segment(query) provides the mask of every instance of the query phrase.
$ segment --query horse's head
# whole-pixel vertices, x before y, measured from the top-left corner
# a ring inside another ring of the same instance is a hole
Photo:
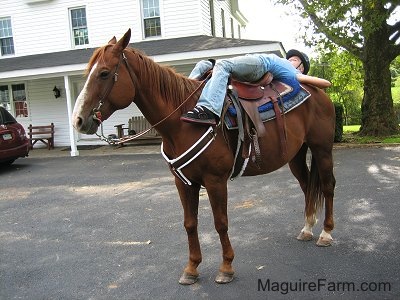
[[[129,43],[131,33],[130,28],[118,42],[114,36],[108,44],[96,50],[90,60],[87,69],[88,74],[86,82],[76,101],[72,117],[73,125],[77,131],[88,134],[94,134],[97,130],[101,122],[110,117],[116,110],[125,108],[133,101],[135,94],[135,89],[129,73],[126,66],[123,62],[123,52]]]

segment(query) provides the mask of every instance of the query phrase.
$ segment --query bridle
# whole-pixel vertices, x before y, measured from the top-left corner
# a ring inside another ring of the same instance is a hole
[[[135,91],[139,91],[136,87],[137,77],[135,73],[133,71],[128,62],[124,52],[122,52],[122,54],[115,68],[115,70],[113,76],[112,75],[113,80],[109,81],[104,94],[99,99],[99,103],[97,107],[93,109],[93,118],[101,124],[102,124],[103,121],[102,116],[100,109],[104,103],[104,101],[109,95],[115,83],[118,79],[119,74],[118,73],[119,68],[122,60],[124,61],[133,84],[135,88]]]
[[[176,112],[204,85],[211,75],[211,72],[208,75],[194,91],[174,110],[168,115],[158,122],[147,129],[137,134],[115,139],[104,136],[103,129],[103,121],[102,114],[100,110],[104,103],[104,101],[109,95],[113,87],[119,76],[118,71],[121,64],[121,60],[123,60],[127,69],[133,85],[135,89],[135,96],[132,102],[134,102],[137,95],[140,94],[140,89],[137,88],[138,79],[134,71],[129,64],[127,57],[123,51],[114,72],[113,77],[112,75],[113,80],[109,81],[106,89],[104,94],[100,97],[98,106],[93,109],[93,119],[100,123],[101,134],[95,133],[101,140],[105,141],[110,144],[114,145],[121,144],[128,141],[133,140],[145,134],[163,122]]]

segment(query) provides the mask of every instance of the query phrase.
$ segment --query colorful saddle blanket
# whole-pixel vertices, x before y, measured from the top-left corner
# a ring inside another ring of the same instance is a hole
[[[295,95],[293,95],[293,90],[289,90],[286,92],[280,93],[280,98],[277,94],[276,96],[278,99],[280,107],[282,105],[281,100],[283,103],[283,111],[286,113],[290,111],[300,105],[304,102],[310,97],[310,93],[301,86],[300,87]],[[273,103],[269,101],[258,106],[258,111],[263,122],[267,122],[276,118],[274,109],[273,108]],[[231,104],[229,107],[224,119],[225,124],[228,129],[238,129],[237,118],[237,113],[235,107]],[[241,98],[240,93],[238,98]]]

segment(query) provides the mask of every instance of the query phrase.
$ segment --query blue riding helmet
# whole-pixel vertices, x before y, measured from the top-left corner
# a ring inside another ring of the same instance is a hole
[[[309,72],[310,66],[310,62],[308,57],[306,54],[295,49],[292,49],[288,51],[286,55],[286,59],[288,59],[291,57],[295,56],[299,57],[302,62],[303,66],[304,66],[304,70],[303,74],[305,74],[305,75]]]

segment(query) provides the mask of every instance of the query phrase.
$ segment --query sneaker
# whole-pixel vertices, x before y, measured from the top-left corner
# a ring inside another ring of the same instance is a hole
[[[210,125],[216,125],[217,123],[217,116],[207,108],[203,106],[195,106],[194,108],[181,116],[180,118],[182,121],[196,123]]]

